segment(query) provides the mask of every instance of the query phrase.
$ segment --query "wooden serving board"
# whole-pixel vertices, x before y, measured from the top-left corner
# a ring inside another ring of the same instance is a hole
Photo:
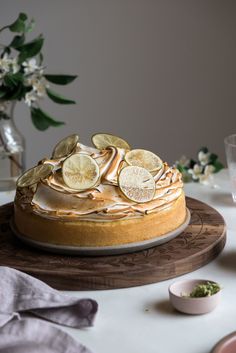
[[[129,254],[93,257],[60,255],[46,252],[26,246],[13,235],[9,225],[13,212],[13,203],[0,207],[0,265],[12,267],[39,278],[55,288],[66,290],[91,290],[121,288],[136,286],[157,282],[178,276],[196,270],[214,259],[223,250],[226,239],[226,227],[223,217],[213,208],[195,199],[187,198],[187,206],[191,212],[191,222],[184,232],[174,239],[165,244]]]

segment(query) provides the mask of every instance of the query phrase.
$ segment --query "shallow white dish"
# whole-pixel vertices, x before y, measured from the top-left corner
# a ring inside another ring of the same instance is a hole
[[[145,241],[120,245],[113,246],[97,247],[84,247],[72,246],[58,245],[41,242],[30,239],[22,234],[18,232],[13,222],[11,222],[11,228],[14,234],[21,240],[27,244],[47,251],[63,254],[79,255],[90,256],[111,255],[129,253],[142,250],[156,246],[167,242],[173,239],[183,232],[187,227],[190,221],[191,217],[190,211],[186,208],[186,218],[183,224],[175,230],[165,234],[165,235],[154,238]]]
[[[183,313],[195,315],[204,314],[208,313],[212,311],[216,308],[220,301],[221,295],[221,290],[215,294],[211,295],[212,296],[190,298],[183,295],[184,294],[189,294],[194,289],[196,285],[201,284],[207,284],[208,282],[217,283],[211,280],[199,279],[188,279],[186,280],[182,280],[175,282],[169,286],[169,295],[170,301],[175,309]]]

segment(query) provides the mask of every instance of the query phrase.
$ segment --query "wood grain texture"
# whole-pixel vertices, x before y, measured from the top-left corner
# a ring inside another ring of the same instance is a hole
[[[66,290],[91,290],[121,288],[136,286],[157,282],[178,276],[200,268],[214,259],[223,250],[226,239],[226,227],[223,217],[213,208],[195,199],[187,198],[187,205],[191,212],[191,222],[185,231],[176,238],[167,243],[141,251],[135,253],[120,255],[92,257],[60,255],[46,252],[26,246],[13,236],[9,224],[13,211],[13,203],[0,207],[0,265],[12,267],[39,278],[55,288]]]

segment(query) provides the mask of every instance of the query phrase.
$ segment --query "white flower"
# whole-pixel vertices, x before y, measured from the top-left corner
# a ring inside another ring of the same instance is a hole
[[[210,183],[212,179],[212,174],[214,173],[215,169],[216,168],[212,165],[208,165],[205,167],[204,174],[200,175],[199,177],[199,181],[201,184],[205,184],[206,185],[210,184]]]
[[[17,73],[20,69],[20,66],[18,65],[17,58],[13,58],[13,59],[8,57],[8,54],[5,53],[2,59],[0,59],[0,78],[3,78],[7,73],[12,72],[13,74]]]
[[[9,70],[9,62],[10,60],[7,53],[5,53],[3,57],[3,58],[0,59],[0,69],[5,72],[8,72]]]
[[[25,102],[29,107],[33,104],[31,103],[34,102],[38,99],[37,98],[34,91],[33,90],[29,92],[27,94],[26,92],[25,98]]]
[[[40,98],[44,97],[46,93],[46,87],[48,87],[49,86],[44,78],[44,77],[37,79],[32,82],[33,89]]]
[[[214,173],[215,169],[216,168],[212,165],[208,165],[205,167],[204,174],[208,176]]]
[[[210,154],[209,152],[205,153],[202,151],[201,150],[198,154],[198,158],[200,162],[201,165],[204,166],[208,164],[210,159]]]
[[[192,175],[192,179],[197,181],[197,179],[198,181],[203,170],[203,167],[201,165],[197,164],[195,164],[193,168],[194,169],[190,169],[189,168],[188,173]]]
[[[33,74],[29,76],[25,79],[24,84],[26,86],[31,86],[36,95],[41,98],[45,96],[46,94],[46,88],[50,87],[45,78],[38,73],[39,74]]]
[[[27,77],[26,77],[24,81],[24,85],[27,86],[33,86],[34,82],[38,79],[38,75],[31,75]]]
[[[176,162],[177,166],[179,164],[184,167],[188,167],[190,160],[188,159],[187,158],[185,155],[182,155],[180,159],[178,159],[180,160]]]
[[[40,68],[37,64],[37,62],[35,58],[30,58],[32,59],[27,60],[22,63],[22,65],[24,68],[24,72],[27,74],[33,73],[38,70],[41,70],[41,66]]]
[[[20,69],[20,66],[18,65],[17,58],[13,58],[11,61],[11,64],[10,62],[13,74],[17,73]]]
[[[3,58],[0,59],[0,78],[4,77],[4,75],[10,71],[10,61],[8,57],[8,55],[6,52],[3,57]]]

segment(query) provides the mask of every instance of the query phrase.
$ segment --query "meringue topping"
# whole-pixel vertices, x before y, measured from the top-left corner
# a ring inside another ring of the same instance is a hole
[[[170,207],[177,198],[181,195],[183,184],[180,172],[175,167],[169,167],[167,163],[164,163],[161,169],[155,172],[153,176],[156,186],[155,194],[152,200],[145,203],[140,204],[130,200],[125,197],[119,188],[117,180],[119,172],[126,164],[124,160],[126,150],[124,149],[111,146],[104,150],[100,150],[77,143],[75,152],[81,152],[89,155],[96,160],[100,171],[100,178],[95,186],[89,190],[81,191],[73,189],[66,185],[63,179],[61,169],[64,158],[51,160],[45,159],[40,162],[43,164],[50,164],[55,167],[52,174],[38,183],[37,188],[30,192],[27,189],[17,190],[16,201],[24,208],[30,207],[34,213],[39,214],[44,217],[58,219],[64,219],[73,221],[77,219],[93,221],[110,221],[122,219],[129,219],[142,217],[146,214],[159,211]]]

